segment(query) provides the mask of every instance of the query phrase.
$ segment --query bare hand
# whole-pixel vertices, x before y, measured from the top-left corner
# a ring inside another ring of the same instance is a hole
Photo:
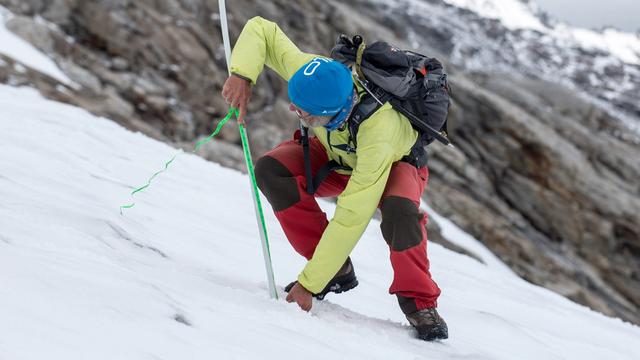
[[[236,75],[230,75],[223,86],[222,95],[226,102],[231,106],[239,109],[238,123],[244,124],[244,117],[246,113],[247,105],[251,97],[252,90],[250,81],[244,79]]]
[[[296,282],[289,292],[285,300],[290,303],[295,301],[301,309],[308,312],[312,307],[312,293],[310,292],[297,282]]]

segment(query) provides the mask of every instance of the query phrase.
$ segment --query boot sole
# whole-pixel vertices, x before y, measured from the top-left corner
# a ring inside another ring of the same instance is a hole
[[[338,294],[341,293],[348,291],[356,287],[359,283],[357,279],[354,279],[354,280],[343,285],[340,285],[340,287],[334,290],[328,290],[327,292],[319,294],[315,294],[314,297],[319,300],[323,300],[326,295],[331,292]]]
[[[418,332],[418,338],[422,340],[429,341],[443,340],[448,339],[448,335],[447,333],[439,332],[433,332],[435,333],[427,334],[419,334]]]
[[[359,283],[356,277],[353,280],[345,284],[334,290],[329,290],[323,293],[318,294],[314,294],[313,297],[319,300],[323,300],[326,295],[331,292],[338,294],[341,293],[348,291],[356,287]],[[296,282],[293,282],[289,284],[284,288],[284,291],[288,293]]]

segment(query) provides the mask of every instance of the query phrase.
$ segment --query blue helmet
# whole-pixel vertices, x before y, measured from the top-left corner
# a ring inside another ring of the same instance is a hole
[[[317,57],[301,67],[291,78],[288,83],[288,95],[293,104],[312,115],[319,116],[335,116],[325,127],[330,130],[337,128],[347,117],[353,100],[353,82],[350,69],[341,63],[330,59]]]

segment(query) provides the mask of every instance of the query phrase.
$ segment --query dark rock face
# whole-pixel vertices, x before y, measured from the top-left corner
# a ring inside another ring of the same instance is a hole
[[[621,141],[601,128],[601,123],[616,127],[616,121],[587,103],[564,108],[566,99],[577,101],[568,91],[551,84],[543,84],[523,79],[491,77],[490,80],[476,79],[472,82],[462,78],[455,79],[457,106],[450,119],[456,126],[452,134],[464,157],[443,148],[434,148],[431,166],[431,190],[427,193],[434,206],[483,241],[518,273],[529,281],[543,285],[600,311],[637,321],[639,261],[637,247],[640,242],[640,189],[637,180],[640,175],[640,152],[637,144]],[[540,102],[536,89],[542,85],[556,97]],[[521,103],[523,98],[531,104]]]
[[[368,39],[383,39],[404,47],[418,46],[422,52],[434,54],[443,60],[464,58],[470,61],[447,64],[454,89],[454,102],[450,117],[450,132],[457,149],[448,149],[435,144],[430,147],[430,186],[426,193],[429,204],[482,241],[521,276],[604,313],[640,324],[640,142],[615,116],[556,83],[489,71],[474,73],[473,59],[491,55],[507,64],[515,62],[513,55],[497,51],[494,42],[508,48],[512,37],[524,35],[508,31],[492,20],[482,20],[472,28],[481,42],[460,45],[465,17],[474,14],[449,8],[436,0],[424,1],[434,8],[426,22],[415,16],[402,15],[383,1],[356,0],[348,5],[337,2],[313,1],[308,2],[235,0],[228,3],[231,37],[235,40],[246,20],[257,14],[276,21],[302,50],[326,55],[338,33],[363,34]],[[0,55],[0,81],[16,85],[31,85],[55,100],[73,103],[154,137],[190,149],[194,140],[207,135],[227,112],[219,92],[227,76],[220,32],[217,0],[116,0],[94,1],[68,0],[0,0],[0,4],[17,14],[6,26],[55,59],[59,66],[80,87],[70,88],[34,71],[16,72],[12,60]],[[249,110],[250,137],[255,158],[291,135],[297,124],[287,109],[286,84],[273,73],[267,71],[259,78]],[[217,141],[202,148],[200,155],[231,167],[242,168],[243,159],[237,129],[229,123]],[[638,109],[638,93],[630,89],[611,103],[632,113]],[[550,64],[556,55],[534,42],[526,53]],[[614,62],[602,68],[603,75],[613,79],[626,76],[630,69]],[[573,82],[589,92],[595,85],[577,71]],[[577,57],[582,50],[569,50],[566,58]],[[589,53],[584,58],[601,55]]]

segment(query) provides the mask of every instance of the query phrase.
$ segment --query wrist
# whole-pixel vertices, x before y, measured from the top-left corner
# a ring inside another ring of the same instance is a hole
[[[231,75],[237,77],[246,81],[250,83],[251,85],[252,81],[249,77],[244,76],[234,72],[232,72]]]

